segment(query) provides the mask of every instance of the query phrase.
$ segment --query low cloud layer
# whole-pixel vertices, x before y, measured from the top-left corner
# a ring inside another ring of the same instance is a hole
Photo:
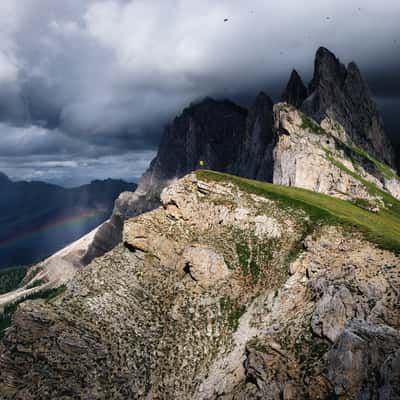
[[[400,100],[400,29],[398,23],[400,3],[395,0],[350,2],[342,0],[311,0],[305,5],[297,0],[282,2],[223,0],[218,1],[164,0],[71,0],[64,2],[49,0],[2,0],[0,6],[0,119],[0,169],[16,179],[41,179],[69,185],[82,183],[94,178],[117,177],[136,179],[143,171],[154,154],[164,125],[187,104],[204,96],[228,97],[247,102],[261,89],[278,98],[293,67],[299,70],[307,81],[311,77],[314,53],[321,44],[331,49],[346,63],[355,59],[368,80],[373,94],[383,111],[390,136],[399,143],[397,115]]]

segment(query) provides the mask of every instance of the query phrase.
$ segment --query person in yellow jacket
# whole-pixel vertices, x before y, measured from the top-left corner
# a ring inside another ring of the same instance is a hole
[[[204,160],[199,160],[200,169],[201,168],[205,167],[204,166]]]

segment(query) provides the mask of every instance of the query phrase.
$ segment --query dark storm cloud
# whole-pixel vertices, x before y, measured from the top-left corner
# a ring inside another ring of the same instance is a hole
[[[246,104],[250,104],[257,91],[264,90],[278,100],[292,68],[297,68],[307,82],[311,77],[314,53],[320,45],[330,48],[346,63],[355,60],[368,79],[371,89],[384,113],[389,131],[394,137],[397,131],[393,116],[397,111],[400,95],[400,39],[398,23],[400,3],[396,0],[348,2],[344,0],[267,2],[263,0],[247,2],[236,0],[206,0],[201,2],[188,0],[155,1],[135,0],[71,0],[64,2],[49,0],[1,0],[0,8],[0,168],[15,178],[40,178],[52,181],[72,183],[91,178],[119,175],[128,178],[140,175],[154,153],[164,124],[190,102],[205,96],[230,97]]]

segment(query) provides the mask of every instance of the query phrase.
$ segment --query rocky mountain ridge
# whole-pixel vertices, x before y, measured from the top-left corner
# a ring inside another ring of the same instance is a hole
[[[201,160],[205,168],[231,173],[239,176],[281,184],[298,186],[347,199],[357,203],[368,209],[376,211],[391,204],[390,195],[398,198],[400,194],[400,183],[395,171],[365,150],[371,146],[366,141],[363,148],[353,140],[355,135],[330,116],[330,108],[319,110],[318,122],[296,107],[283,103],[274,105],[269,96],[261,92],[250,109],[246,110],[229,101],[219,101],[208,98],[185,109],[166,129],[157,155],[141,179],[136,192],[123,192],[116,201],[111,217],[90,235],[91,240],[83,239],[70,248],[69,252],[62,252],[62,258],[53,257],[41,266],[47,271],[60,265],[72,271],[109,251],[122,240],[123,221],[127,219],[160,206],[160,193],[164,187],[199,167]],[[309,87],[333,101],[331,86],[339,85],[342,92],[334,109],[343,110],[343,84],[337,76],[346,76],[346,68],[327,50],[322,48],[317,52],[313,84]],[[302,107],[307,101],[305,86],[298,74],[293,72],[283,98]],[[372,121],[375,110],[364,82],[358,89],[360,102],[367,104],[365,121]],[[377,134],[381,136],[381,142],[388,142],[382,129]],[[348,120],[346,126],[350,126],[352,122]],[[392,153],[389,145],[388,154]]]
[[[306,176],[293,180],[288,175],[284,178],[274,171],[274,163],[281,164],[277,145],[281,123],[279,113],[274,112],[274,104],[266,94],[261,92],[248,112],[231,102],[206,99],[189,107],[166,129],[157,155],[140,181],[138,193],[121,197],[115,207],[112,222],[97,234],[85,257],[86,262],[104,253],[104,242],[111,237],[120,239],[118,220],[152,209],[159,204],[159,192],[170,182],[198,168],[202,160],[205,168],[235,174],[239,176],[281,184],[296,185],[328,193],[322,186],[305,182]],[[296,127],[311,134],[326,131],[343,142],[345,147],[354,149],[340,156],[344,168],[337,168],[337,162],[325,151],[328,161],[317,167],[326,167],[327,171],[315,169],[313,178],[322,182],[328,174],[334,174],[340,170],[335,179],[339,181],[344,176],[358,187],[365,186],[354,174],[352,163],[360,170],[359,176],[378,184],[379,188],[395,196],[400,196],[400,183],[396,173],[390,166],[394,166],[393,150],[383,128],[381,117],[357,66],[351,62],[347,69],[328,49],[320,48],[316,54],[314,76],[307,90],[296,70],[292,73],[282,99],[298,108],[304,115],[300,117],[306,122]],[[352,198],[367,198],[365,187],[360,193],[349,186],[341,185],[342,191]],[[303,171],[311,167],[311,161],[301,154],[296,159]],[[299,151],[305,150],[308,140],[304,134],[304,146]],[[111,249],[118,241],[109,242],[107,249]]]
[[[400,284],[399,235],[390,251],[370,242],[362,232],[346,221],[347,209],[360,224],[374,214],[371,227],[376,227],[381,217],[346,201],[304,190],[243,180],[221,174],[201,172],[189,175],[163,190],[161,197],[162,207],[125,221],[122,243],[80,271],[61,294],[51,300],[22,303],[1,345],[0,372],[0,393],[4,399],[68,398],[97,399],[277,399],[363,399],[399,399],[400,315],[397,307]],[[400,232],[400,215],[394,224]]]
[[[0,297],[0,307],[14,319],[0,343],[0,398],[11,399],[217,399],[233,400],[256,399],[288,400],[303,399],[400,399],[400,258],[400,180],[391,166],[391,151],[368,91],[354,65],[346,68],[326,49],[318,50],[314,78],[307,90],[297,73],[293,73],[283,97],[287,101],[275,104],[262,92],[248,111],[231,102],[206,99],[187,108],[167,127],[157,155],[142,178],[136,191],[120,194],[110,219],[85,237],[31,269],[24,283],[31,296],[40,295],[42,289],[63,285],[40,300],[24,302],[12,309],[17,292]],[[200,167],[220,171],[193,171]]]

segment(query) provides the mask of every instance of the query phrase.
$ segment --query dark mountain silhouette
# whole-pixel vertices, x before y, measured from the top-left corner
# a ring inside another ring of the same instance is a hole
[[[122,191],[134,190],[136,186],[121,180],[115,180],[109,179],[102,181],[97,180],[90,183],[76,188],[67,189],[59,186],[41,182],[12,181],[4,174],[0,172],[0,267],[12,265],[29,264],[63,247],[70,242],[83,235],[108,218],[112,210],[115,200]]]
[[[297,71],[293,70],[291,74],[290,78],[285,91],[282,96],[282,101],[289,103],[297,108],[301,106],[304,101],[307,97],[307,89]]]

